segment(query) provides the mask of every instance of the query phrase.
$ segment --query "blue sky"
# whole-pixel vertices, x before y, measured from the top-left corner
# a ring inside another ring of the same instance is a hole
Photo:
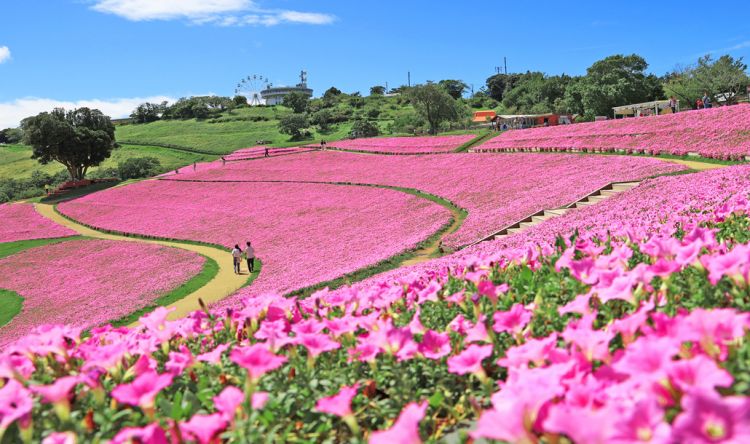
[[[390,87],[405,83],[410,70],[413,83],[455,77],[479,88],[507,56],[509,71],[537,70],[552,73],[582,74],[591,63],[610,54],[634,52],[645,56],[653,73],[663,74],[678,64],[688,64],[704,53],[728,53],[750,59],[750,2],[717,0],[711,1],[547,2],[465,1],[415,0],[367,2],[352,0],[3,0],[0,4],[0,129],[27,115],[56,105],[96,105],[113,115],[125,114],[139,99],[176,98],[187,95],[212,93],[230,96],[237,81],[248,74],[263,74],[277,84],[294,84],[302,67],[309,72],[309,83],[317,95],[333,84],[346,92],[367,91],[371,85],[388,83]]]

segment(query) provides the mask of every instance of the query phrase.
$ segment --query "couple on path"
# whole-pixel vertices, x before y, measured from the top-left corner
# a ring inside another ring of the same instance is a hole
[[[254,271],[254,250],[252,246],[250,241],[246,241],[246,250],[243,252],[239,245],[235,245],[231,253],[233,258],[233,262],[234,270],[235,274],[240,274],[241,260],[244,258],[246,261],[248,268],[250,274]]]

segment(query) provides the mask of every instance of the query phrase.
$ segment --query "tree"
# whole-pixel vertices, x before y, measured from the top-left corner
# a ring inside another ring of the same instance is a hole
[[[91,166],[97,166],[106,159],[110,157],[112,149],[116,147],[115,138],[115,130],[110,118],[98,110],[83,107],[68,112],[61,108],[55,108],[51,113],[44,112],[26,119],[22,123],[22,128],[24,132],[24,141],[33,148],[32,158],[36,159],[42,164],[47,164],[53,161],[58,162],[65,166],[72,180],[82,180]]]
[[[352,127],[351,133],[352,137],[356,138],[363,137],[374,137],[379,135],[379,129],[377,125],[369,120],[365,119],[356,119]]]
[[[299,92],[293,92],[283,97],[283,105],[287,107],[292,109],[296,113],[301,113],[306,112],[309,101],[309,97],[303,93]]]
[[[582,85],[583,93],[582,101],[585,112],[589,117],[600,115],[609,115],[614,106],[652,101],[663,97],[663,91],[661,83],[656,76],[644,73],[648,66],[644,58],[635,54],[626,56],[622,55],[613,55],[592,64],[588,69]]]
[[[323,98],[328,99],[333,98],[342,94],[342,91],[332,86],[327,90],[323,93]]]
[[[497,74],[490,77],[486,80],[486,84],[489,96],[494,99],[501,102],[506,92],[513,88],[514,85],[520,76],[519,74]]]
[[[449,95],[455,99],[461,98],[464,92],[468,87],[468,85],[462,81],[458,80],[448,79],[438,81],[438,85],[442,87],[447,91]]]
[[[724,99],[726,104],[734,104],[750,82],[746,71],[748,66],[742,62],[743,58],[735,59],[727,54],[714,61],[709,54],[699,59],[695,77],[698,82],[703,89],[713,95],[721,95]]]
[[[372,86],[370,89],[370,95],[376,95],[380,96],[384,95],[386,91],[386,87],[379,85],[375,85],[377,86]]]
[[[677,65],[674,70],[665,76],[664,91],[667,96],[674,96],[680,100],[681,104],[681,108],[695,108],[697,99],[702,97],[703,91],[702,86],[696,77],[696,71],[695,66],[685,66]]]
[[[307,115],[303,113],[292,113],[281,118],[278,125],[279,130],[281,133],[290,135],[292,140],[300,140],[303,134],[303,130],[309,127]]]
[[[159,119],[164,111],[164,109],[161,105],[157,104],[149,103],[143,103],[136,108],[130,115],[135,123],[147,123],[159,120]]]
[[[23,137],[23,131],[19,128],[6,128],[0,132],[0,144],[4,143],[5,144],[16,144],[22,141]]]
[[[333,118],[332,112],[328,109],[322,109],[311,115],[310,123],[317,125],[321,132],[326,132],[331,129],[331,125]]]
[[[118,163],[117,170],[118,176],[123,180],[150,177],[158,173],[161,168],[161,163],[157,158],[148,156],[146,157],[140,157],[130,158]]]
[[[446,90],[435,84],[425,84],[423,85],[417,85],[411,88],[408,93],[409,98],[417,113],[423,117],[428,123],[430,127],[430,134],[437,134],[440,124],[446,121],[456,121],[460,119],[462,113],[460,107],[457,101],[451,97]]]
[[[248,104],[247,97],[240,95],[235,95],[232,100],[233,101],[235,106],[247,106]]]

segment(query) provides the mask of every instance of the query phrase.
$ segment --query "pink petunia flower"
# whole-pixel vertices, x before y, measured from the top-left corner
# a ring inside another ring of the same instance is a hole
[[[245,396],[242,390],[230,385],[224,388],[221,393],[213,398],[214,406],[227,422],[231,422],[234,420],[235,416],[241,405],[245,401]]]
[[[437,360],[451,353],[450,335],[446,333],[438,333],[432,330],[427,330],[423,336],[422,341],[418,346],[418,350],[420,354],[429,359]]]
[[[739,396],[722,398],[715,393],[707,392],[694,392],[682,398],[683,411],[673,422],[673,441],[684,443],[705,443],[740,444],[750,442],[750,402],[749,398]]]
[[[358,383],[351,386],[343,386],[337,394],[319,399],[316,404],[315,409],[323,413],[327,413],[341,417],[344,417],[353,415],[351,408],[352,399],[356,396],[359,387]]]
[[[172,383],[173,376],[169,374],[161,374],[151,371],[138,376],[131,384],[123,384],[119,385],[112,390],[112,397],[119,402],[133,406],[138,406],[144,409],[149,409],[153,408],[155,398],[162,389],[168,386]]]
[[[256,381],[266,373],[270,371],[274,370],[284,364],[288,359],[284,356],[279,356],[269,351],[264,344],[259,343],[250,346],[237,348],[233,349],[230,355],[231,361],[246,369],[251,379]]]
[[[486,345],[482,346],[473,344],[458,355],[450,357],[447,362],[449,371],[460,375],[471,373],[474,374],[484,374],[482,363],[483,360],[491,356],[493,349],[493,345]]]
[[[54,432],[42,440],[42,444],[76,444],[77,442],[76,435],[72,432]]]
[[[493,330],[498,333],[503,332],[507,332],[513,335],[519,334],[532,318],[533,312],[525,308],[523,304],[517,303],[512,306],[510,310],[506,311],[499,311],[494,314],[493,319]]]
[[[140,442],[146,444],[170,444],[166,434],[164,431],[159,425],[158,423],[153,423],[144,427],[131,427],[123,428],[110,442],[110,444],[131,444],[135,442]]]
[[[338,342],[330,339],[328,335],[315,333],[303,334],[297,337],[295,341],[296,344],[304,346],[308,351],[309,355],[312,357],[316,357],[322,353],[338,349],[342,345]]]
[[[217,434],[226,429],[227,423],[221,414],[216,413],[208,415],[198,414],[194,415],[189,421],[180,423],[179,427],[182,434],[197,441],[199,444],[210,444],[212,440]]]
[[[221,361],[221,357],[225,351],[229,348],[229,344],[221,344],[217,346],[211,351],[196,356],[196,361],[206,362],[211,364],[218,365]]]
[[[251,401],[251,407],[256,410],[262,409],[268,401],[269,397],[269,392],[257,391],[252,394]]]
[[[29,417],[33,407],[33,401],[30,392],[20,383],[14,379],[10,379],[0,390],[0,430],[4,431],[13,423],[17,421],[25,422]]]
[[[423,402],[419,404],[410,403],[405,406],[395,423],[388,430],[373,432],[369,440],[369,444],[419,444],[422,442],[419,433],[419,423],[424,417],[427,407],[427,403]]]

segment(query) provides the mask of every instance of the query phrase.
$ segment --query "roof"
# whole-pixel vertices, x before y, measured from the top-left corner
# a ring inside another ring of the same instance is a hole
[[[619,113],[619,111],[630,111],[634,109],[652,109],[657,106],[661,105],[665,107],[669,105],[669,100],[658,100],[656,101],[647,102],[641,103],[618,106],[611,108],[616,112],[614,113]]]
[[[494,118],[496,115],[495,111],[490,110],[486,111],[478,111],[474,112],[473,122],[486,122],[488,117],[489,119]]]

